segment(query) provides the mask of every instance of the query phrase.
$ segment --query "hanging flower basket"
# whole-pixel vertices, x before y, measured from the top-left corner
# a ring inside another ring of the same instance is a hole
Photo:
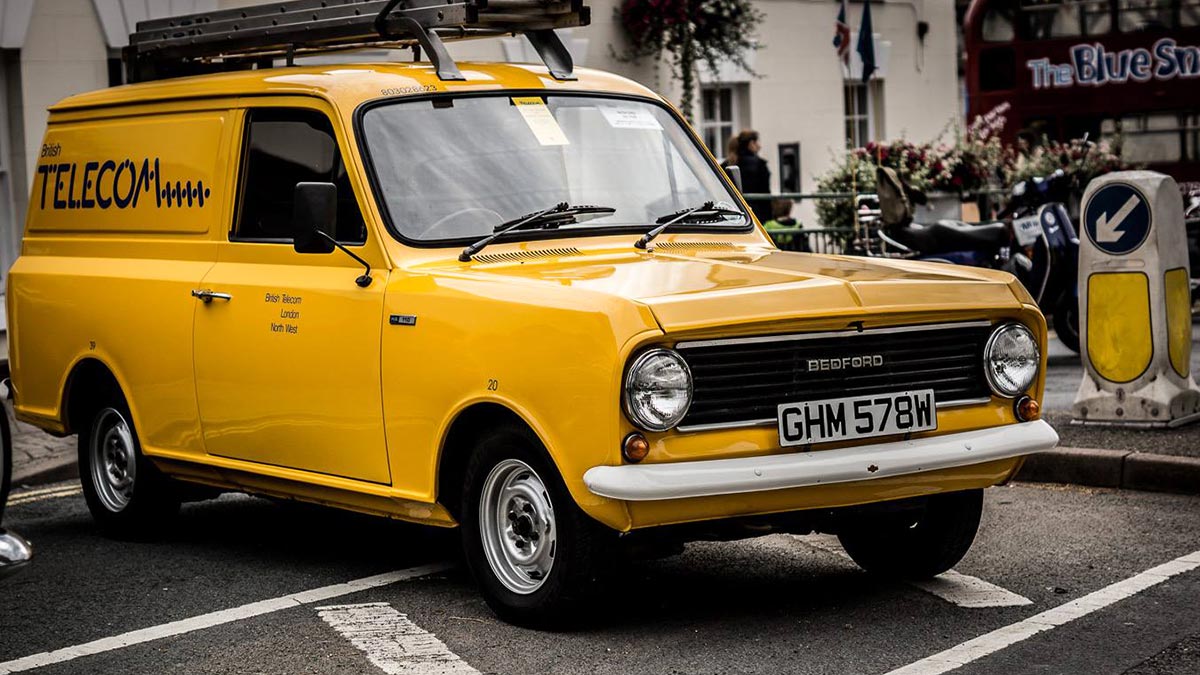
[[[674,76],[680,80],[682,90],[680,107],[684,115],[691,118],[695,93],[696,66],[703,63],[716,72],[724,62],[731,62],[749,72],[753,72],[746,60],[746,55],[756,48],[755,33],[763,15],[747,0],[625,0],[617,10],[620,22],[630,42],[629,50],[617,57],[627,61],[638,60],[643,57],[663,58],[668,53]]]

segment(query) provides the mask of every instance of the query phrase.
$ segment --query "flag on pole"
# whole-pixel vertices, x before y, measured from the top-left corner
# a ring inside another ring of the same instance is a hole
[[[868,82],[876,69],[876,64],[873,35],[873,29],[871,17],[871,0],[864,0],[863,12],[856,50],[860,56],[862,64],[862,79],[864,83]]]
[[[849,66],[850,40],[851,35],[846,14],[846,0],[841,0],[840,7],[835,26],[835,35],[833,39],[833,46],[835,46],[839,58],[845,66]]]

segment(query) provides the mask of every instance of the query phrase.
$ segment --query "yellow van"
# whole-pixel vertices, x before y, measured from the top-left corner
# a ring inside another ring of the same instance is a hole
[[[503,33],[527,29],[548,65],[452,63],[437,38],[445,21],[463,21],[459,35],[496,34],[486,15],[409,17],[389,3],[380,16],[364,17],[380,42],[422,45],[434,62],[244,69],[247,60],[307,53],[243,15],[232,39],[224,13],[140,25],[127,59],[144,82],[71,97],[53,106],[32,189],[23,250],[6,283],[17,417],[57,435],[77,434],[84,496],[100,528],[116,536],[143,536],[167,525],[182,501],[206,493],[197,486],[305,501],[460,530],[470,567],[488,603],[506,620],[538,623],[578,608],[596,578],[617,570],[617,551],[715,537],[755,536],[769,530],[833,532],[862,567],[886,576],[927,577],[950,569],[969,548],[981,515],[982,488],[1009,480],[1027,454],[1054,446],[1056,433],[1039,417],[1047,326],[1031,296],[1007,273],[938,264],[780,252],[755,220],[734,186],[677,111],[653,92],[620,77],[574,68],[551,29],[562,17],[502,24]],[[337,34],[307,33],[315,49],[365,41],[343,16]]]

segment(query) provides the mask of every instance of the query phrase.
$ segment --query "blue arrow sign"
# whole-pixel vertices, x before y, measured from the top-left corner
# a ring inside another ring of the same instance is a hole
[[[1147,238],[1151,223],[1148,201],[1142,193],[1132,186],[1122,183],[1113,183],[1102,188],[1092,195],[1084,210],[1084,228],[1090,241],[1103,251],[1113,255],[1125,255],[1139,248]]]

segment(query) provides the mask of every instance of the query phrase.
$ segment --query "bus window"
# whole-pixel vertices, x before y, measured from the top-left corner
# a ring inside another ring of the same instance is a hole
[[[1180,7],[1180,27],[1193,27],[1200,26],[1200,0],[1181,0]]]
[[[1198,153],[1200,142],[1200,114],[1168,112],[1154,114],[1131,116],[1107,120],[1102,124],[1102,136],[1109,137],[1120,135],[1122,140],[1122,156],[1125,161],[1136,164],[1187,161],[1194,161],[1199,157]]]
[[[1171,4],[1173,0],[1118,0],[1117,7],[1119,26],[1122,32],[1148,31],[1169,29],[1173,24]]]
[[[1015,52],[1012,47],[992,47],[980,51],[979,62],[980,88],[983,92],[1010,90],[1016,88],[1016,61]]]
[[[1038,40],[1055,38],[1103,35],[1111,31],[1111,8],[1109,0],[1022,0],[1024,31],[1026,39]]]
[[[1067,0],[1058,1],[1052,0],[1023,0],[1022,7],[1030,39],[1038,40],[1059,37],[1075,37],[1081,34],[1078,3]]]
[[[1006,7],[989,7],[983,16],[981,30],[983,42],[1010,42],[1015,38],[1012,10]]]

